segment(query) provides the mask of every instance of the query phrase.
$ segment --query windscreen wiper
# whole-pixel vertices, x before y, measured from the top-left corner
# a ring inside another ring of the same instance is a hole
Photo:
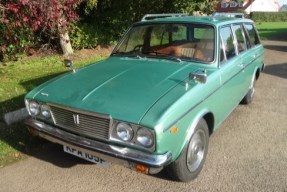
[[[147,55],[151,53],[153,53],[156,55],[150,55],[152,56],[156,56],[154,57],[158,56],[163,59],[166,59],[179,62],[183,62],[182,61],[179,57],[174,56],[164,53],[158,52],[153,50],[151,51],[147,51],[142,54],[146,54],[144,55],[148,54]]]

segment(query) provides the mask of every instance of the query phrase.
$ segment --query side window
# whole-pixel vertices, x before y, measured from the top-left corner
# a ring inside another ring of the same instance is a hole
[[[246,50],[247,48],[245,39],[244,34],[244,33],[243,29],[241,25],[234,25],[233,28],[235,36],[236,36],[237,46],[238,53],[240,53]]]
[[[225,51],[222,40],[220,43],[220,63],[224,63],[226,60],[225,55]]]
[[[251,24],[246,24],[244,25],[247,33],[249,42],[249,46],[247,47],[252,47],[258,44],[260,44],[259,36],[258,35],[253,25]]]
[[[222,47],[227,60],[235,56],[236,54],[235,47],[234,47],[232,31],[230,27],[231,26],[226,26],[228,27],[222,27],[220,30],[220,34],[222,41]]]

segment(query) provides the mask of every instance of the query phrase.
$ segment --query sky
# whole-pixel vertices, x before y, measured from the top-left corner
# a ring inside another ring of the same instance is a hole
[[[287,4],[287,0],[278,0],[278,1],[281,5],[286,4]]]

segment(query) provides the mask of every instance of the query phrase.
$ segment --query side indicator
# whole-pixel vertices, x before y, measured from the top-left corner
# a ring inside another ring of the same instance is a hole
[[[178,132],[178,128],[176,127],[174,127],[170,129],[170,133],[174,134]]]
[[[29,133],[33,136],[38,136],[39,133],[35,128],[29,127],[28,128]]]

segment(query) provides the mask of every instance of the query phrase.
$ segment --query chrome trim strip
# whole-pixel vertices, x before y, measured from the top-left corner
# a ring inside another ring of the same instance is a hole
[[[168,164],[172,161],[172,156],[171,152],[166,152],[165,154],[159,155],[147,153],[133,149],[125,147],[121,147],[108,144],[78,136],[64,131],[40,121],[36,120],[32,118],[28,118],[25,122],[25,124],[34,128],[39,131],[39,136],[44,138],[50,141],[64,145],[72,145],[78,147],[83,150],[88,150],[100,155],[97,156],[108,156],[109,159],[114,159],[113,162],[120,161],[136,162],[137,163],[144,164],[153,168],[160,168]]]
[[[77,109],[64,106],[58,105],[51,103],[46,103],[47,105],[52,106],[63,109],[69,111],[82,114],[88,115],[96,117],[108,119],[112,120],[112,117],[109,115],[105,114],[101,114],[93,112],[86,111]]]
[[[231,77],[224,82],[223,82],[221,86],[218,87],[204,98],[194,105],[188,110],[184,113],[178,118],[171,123],[163,129],[163,133],[164,132],[168,130],[182,118],[190,112],[195,108],[202,103],[216,92],[219,90],[226,84],[231,80],[234,78],[243,71],[254,62],[257,58],[261,57],[264,53],[257,55],[257,57],[252,60],[252,61],[245,65],[244,64],[244,68],[243,68]]]

